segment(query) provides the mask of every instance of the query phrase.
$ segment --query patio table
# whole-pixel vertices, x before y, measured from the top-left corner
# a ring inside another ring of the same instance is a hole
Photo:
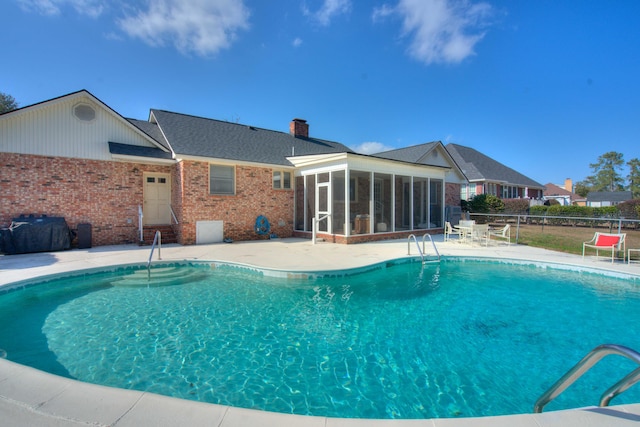
[[[459,234],[459,241],[462,243],[466,243],[468,239],[471,240],[473,231],[473,225],[467,226],[456,225],[452,227],[457,230]]]

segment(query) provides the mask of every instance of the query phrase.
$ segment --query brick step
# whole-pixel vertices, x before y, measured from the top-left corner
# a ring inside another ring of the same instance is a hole
[[[143,240],[142,244],[151,245],[155,236],[156,231],[161,231],[162,244],[177,243],[177,237],[176,237],[172,227],[169,225],[155,225],[153,226],[147,226],[143,227]]]

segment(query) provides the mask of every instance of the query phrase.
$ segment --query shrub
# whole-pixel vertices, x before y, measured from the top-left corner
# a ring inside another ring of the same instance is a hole
[[[593,208],[593,217],[604,218],[619,218],[620,214],[617,206],[608,206],[604,207],[597,207]]]
[[[541,205],[531,206],[529,213],[532,215],[536,215],[541,216],[546,214],[548,207],[548,206]]]
[[[504,209],[505,206],[503,201],[497,197],[492,195],[484,194],[474,196],[468,203],[469,210],[473,213],[501,213]]]
[[[620,217],[631,219],[636,219],[640,218],[640,199],[634,199],[632,200],[624,201],[617,205],[619,211]]]
[[[529,213],[529,199],[503,199],[504,209],[504,213],[517,214],[521,214],[521,215]]]

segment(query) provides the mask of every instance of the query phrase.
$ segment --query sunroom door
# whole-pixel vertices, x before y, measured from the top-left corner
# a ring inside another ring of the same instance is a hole
[[[325,218],[318,222],[316,230],[319,232],[324,232],[328,233],[331,228],[331,189],[330,182],[319,182],[316,186],[316,219],[321,218]]]

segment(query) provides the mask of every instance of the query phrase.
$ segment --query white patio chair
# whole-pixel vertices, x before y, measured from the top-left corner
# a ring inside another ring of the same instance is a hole
[[[505,226],[497,230],[490,230],[489,233],[490,236],[501,238],[506,240],[507,245],[510,245],[510,226],[511,225],[507,224]]]
[[[445,224],[444,237],[444,241],[448,241],[450,240],[452,235],[456,235],[458,236],[457,240],[460,241],[461,235],[460,230],[458,229],[454,229],[451,224],[448,220]]]

